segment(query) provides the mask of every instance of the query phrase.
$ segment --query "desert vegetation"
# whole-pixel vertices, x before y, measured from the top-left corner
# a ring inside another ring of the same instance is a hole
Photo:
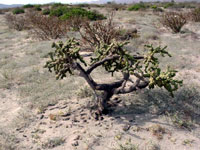
[[[161,23],[165,26],[169,28],[175,33],[176,33],[180,32],[182,27],[187,23],[186,18],[184,15],[185,14],[173,12],[168,12],[166,13],[162,16]]]
[[[0,150],[43,150],[47,149],[58,150],[71,150],[75,149],[86,150],[161,150],[182,149],[195,150],[199,149],[200,135],[200,89],[199,85],[200,79],[199,61],[200,53],[199,3],[191,2],[179,3],[172,2],[161,2],[126,4],[119,4],[112,2],[105,4],[79,4],[75,5],[58,3],[41,5],[28,4],[18,8],[1,9],[0,18],[0,114]],[[12,13],[17,10],[17,13]]]

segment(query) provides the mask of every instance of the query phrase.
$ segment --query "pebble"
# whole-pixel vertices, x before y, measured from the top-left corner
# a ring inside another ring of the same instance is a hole
[[[70,120],[70,117],[66,117],[68,118],[64,118],[63,121],[67,121]]]
[[[40,119],[43,119],[44,117],[44,115],[42,115],[41,114]]]
[[[80,137],[82,136],[78,135],[73,139],[76,140],[80,140],[82,138]]]
[[[131,126],[128,124],[127,124],[123,126],[123,131],[128,131],[129,130]]]
[[[72,146],[76,147],[77,146],[79,145],[78,141],[74,141],[72,144]]]

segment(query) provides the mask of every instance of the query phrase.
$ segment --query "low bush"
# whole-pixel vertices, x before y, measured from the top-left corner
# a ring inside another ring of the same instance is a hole
[[[24,8],[33,8],[35,6],[31,4],[27,4],[22,7]]]
[[[50,13],[50,9],[44,9],[42,12],[43,15],[49,15]]]
[[[74,17],[72,17],[67,20],[69,26],[72,31],[79,31],[82,26],[85,22],[86,21],[88,21],[88,19],[76,16]]]
[[[189,17],[190,15],[191,20],[196,22],[200,22],[200,8],[197,8],[191,11]]]
[[[11,8],[3,8],[5,9],[0,9],[0,14],[4,14],[11,11]]]
[[[25,13],[24,9],[20,8],[16,8],[11,12],[14,14],[20,14]]]
[[[134,11],[143,10],[147,8],[147,6],[143,3],[140,3],[133,5],[127,9],[130,11]]]
[[[54,3],[52,6],[52,8],[55,8],[60,7],[65,5],[61,3]]]
[[[42,5],[34,5],[35,10],[38,11],[42,11],[41,6]]]
[[[57,39],[62,37],[67,34],[68,29],[68,25],[66,21],[63,21],[56,17],[50,17],[39,14],[39,13],[30,12],[26,14],[27,21],[28,21],[31,27],[33,32],[32,32],[37,38],[42,40]]]
[[[105,6],[108,8],[110,8],[114,11],[126,10],[127,9],[126,5],[114,3],[110,3]]]
[[[11,29],[14,29],[18,31],[21,31],[28,28],[26,22],[25,17],[21,16],[17,16],[9,14],[6,14],[5,17],[7,26]]]
[[[51,9],[50,14],[50,16],[54,16],[59,17],[65,14],[66,13],[67,13],[68,8],[63,6],[59,6],[61,7],[57,7],[53,9]]]
[[[164,9],[172,7],[176,4],[174,2],[171,2],[167,3],[162,7],[166,8]]]
[[[63,6],[64,7],[59,7],[55,9],[52,9],[50,13],[50,16],[53,16],[60,17],[60,19],[65,20],[67,20],[71,18],[76,16],[77,17],[85,17],[89,19],[90,20],[101,20],[106,18],[101,14],[99,14],[96,12],[88,11],[82,8],[70,8]]]
[[[165,26],[169,28],[175,33],[176,33],[180,32],[182,27],[187,23],[185,15],[182,13],[172,12],[168,12],[166,13],[162,16],[161,23]]]

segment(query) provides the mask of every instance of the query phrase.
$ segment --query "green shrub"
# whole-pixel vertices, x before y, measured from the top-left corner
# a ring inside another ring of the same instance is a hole
[[[55,8],[60,7],[65,5],[61,3],[54,3],[52,6],[52,8]]]
[[[35,6],[31,4],[26,4],[28,5],[24,5],[23,8],[33,8]]]
[[[35,10],[38,11],[42,11],[41,6],[42,5],[34,5]]]
[[[69,8],[62,6],[60,7],[58,7],[54,9],[51,9],[50,14],[50,16],[54,16],[59,17],[65,14],[65,12],[66,14]]]
[[[65,20],[67,20],[73,17],[84,17],[89,19],[90,20],[101,20],[106,18],[103,15],[99,14],[96,12],[88,11],[82,8],[71,8],[65,7],[61,6],[63,7],[59,7],[55,9],[51,10],[50,15],[51,16],[61,17],[60,18],[60,19]]]
[[[167,8],[175,6],[174,5],[174,3],[172,2],[168,3],[167,3],[162,7]]]
[[[20,8],[17,8],[12,11],[14,15],[15,14],[20,14],[25,13],[24,9]]]
[[[156,5],[152,5],[151,8],[152,8],[154,12],[163,12],[163,9],[159,7]]]
[[[43,15],[49,15],[50,13],[50,9],[44,9],[42,12]]]
[[[147,5],[146,7],[144,3],[139,3],[137,4],[136,4],[128,8],[129,11],[135,11],[142,10],[143,8],[143,10],[147,8]]]
[[[153,9],[157,9],[158,8],[157,5],[152,5],[151,8]]]

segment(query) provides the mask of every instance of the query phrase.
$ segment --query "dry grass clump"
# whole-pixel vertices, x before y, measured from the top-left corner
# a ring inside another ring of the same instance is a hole
[[[8,14],[6,14],[5,17],[7,26],[11,29],[14,29],[18,31],[21,31],[28,28],[26,22],[26,20],[24,16],[19,16]]]
[[[162,138],[163,140],[163,134],[165,134],[166,133],[165,128],[161,126],[159,124],[153,125],[147,129],[152,132],[153,135],[157,137],[157,139],[161,140]]]
[[[56,137],[52,138],[47,140],[49,141],[46,141],[46,142],[42,144],[42,148],[47,149],[51,149],[63,144],[64,142],[65,144],[65,139],[62,137]]]
[[[183,13],[173,12],[166,12],[162,17],[162,19],[160,20],[163,25],[169,28],[175,33],[177,33],[181,31],[181,29],[187,22],[185,15]]]
[[[38,13],[32,12],[30,12],[26,14],[26,18],[29,23],[30,26],[32,30],[32,33],[39,39],[44,40],[57,39],[62,37],[65,36],[68,30],[68,25],[67,21],[63,21],[56,17],[52,17],[44,16]]]

